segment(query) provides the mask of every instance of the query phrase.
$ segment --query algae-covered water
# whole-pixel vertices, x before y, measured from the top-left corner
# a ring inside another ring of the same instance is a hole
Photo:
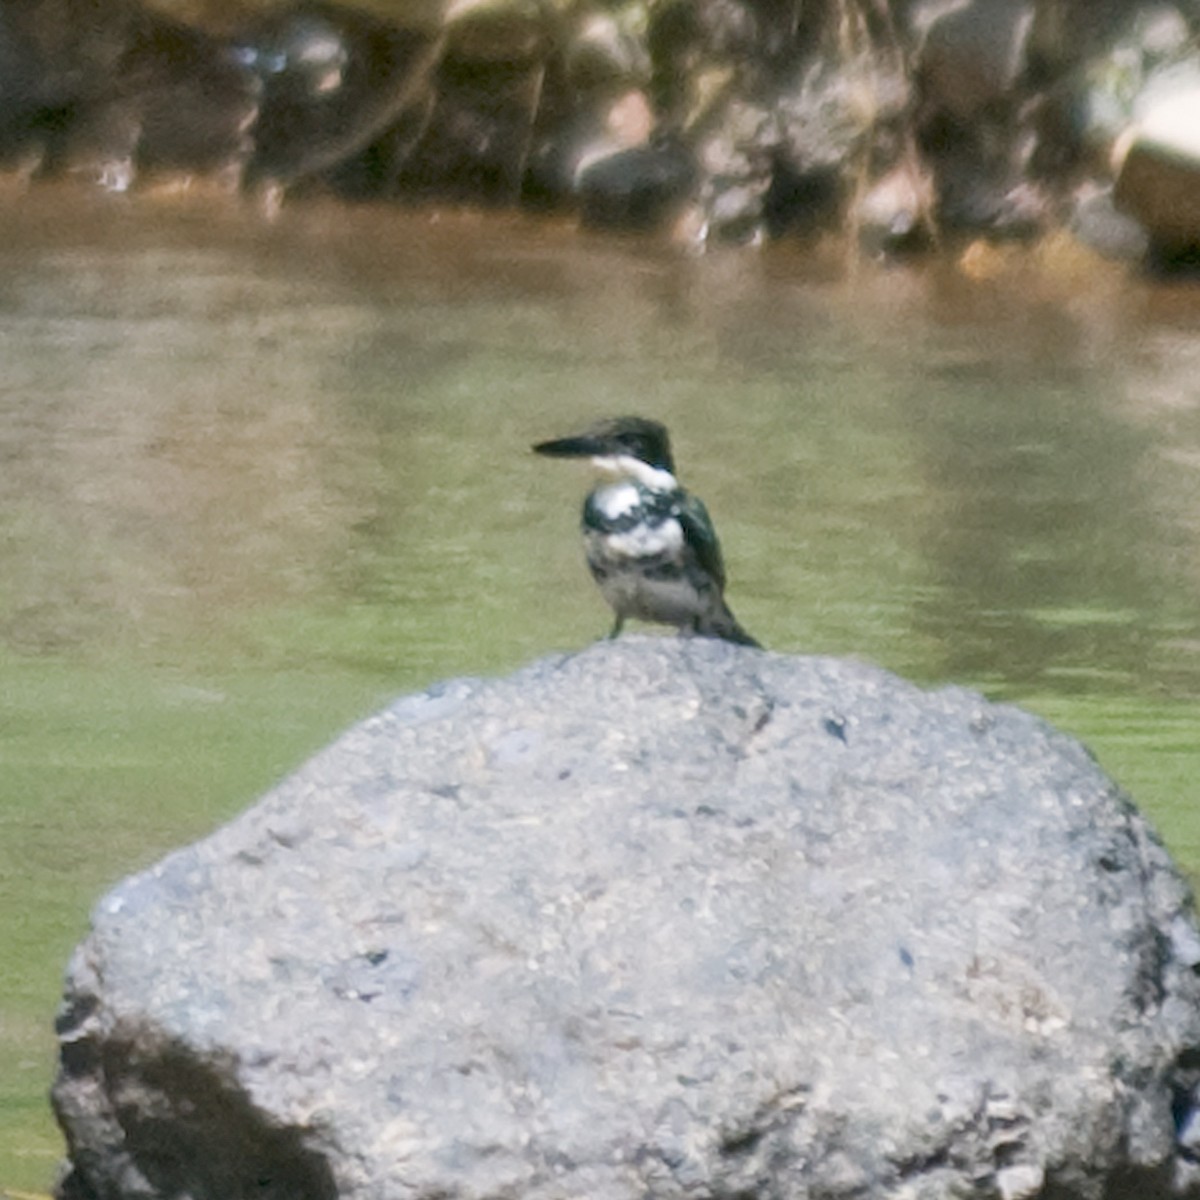
[[[928,684],[965,683],[1039,711],[1084,739],[1150,815],[1187,871],[1200,870],[1200,288],[1142,280],[1065,248],[956,257],[891,269],[778,247],[692,257],[650,241],[587,237],[564,225],[499,216],[296,205],[271,225],[248,212],[159,198],[93,198],[47,189],[0,199],[0,1189],[46,1190],[61,1149],[44,1098],[53,1072],[52,1020],[63,966],[95,900],[110,883],[231,816],[337,732],[393,695],[454,674],[497,673],[601,635],[610,619],[583,568],[576,526],[586,475],[530,455],[528,445],[600,415],[640,411],[672,426],[682,478],[708,501],[725,545],[731,606],[771,649],[860,656]]]

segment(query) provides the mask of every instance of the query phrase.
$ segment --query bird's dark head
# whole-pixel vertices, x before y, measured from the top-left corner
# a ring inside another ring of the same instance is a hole
[[[612,465],[619,470],[622,463],[634,462],[644,464],[654,470],[674,475],[674,467],[667,428],[657,421],[638,417],[620,417],[601,421],[579,434],[536,444],[533,448],[536,453],[556,457],[587,457],[604,466]]]

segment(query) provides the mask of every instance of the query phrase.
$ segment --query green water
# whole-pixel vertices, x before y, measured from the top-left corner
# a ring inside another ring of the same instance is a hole
[[[675,431],[682,477],[707,499],[725,544],[731,604],[745,625],[773,649],[865,657],[925,683],[960,682],[1029,706],[1083,737],[1150,815],[1187,871],[1200,873],[1200,288],[1146,284],[1067,255],[1006,259],[975,281],[951,262],[889,270],[806,258],[787,248],[693,258],[647,242],[600,239],[511,218],[298,207],[268,227],[249,213],[149,199],[100,202],[48,191],[0,203],[0,1188],[45,1190],[61,1149],[44,1101],[54,1065],[51,1024],[63,966],[97,896],[115,880],[226,819],[345,726],[397,693],[458,673],[495,673],[598,636],[610,621],[583,568],[575,523],[586,478],[567,465],[533,458],[527,445],[600,415],[634,410],[665,419]]]

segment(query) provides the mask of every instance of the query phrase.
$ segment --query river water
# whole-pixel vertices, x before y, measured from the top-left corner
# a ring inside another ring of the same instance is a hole
[[[892,269],[787,247],[692,256],[651,241],[582,235],[565,223],[500,215],[296,205],[270,225],[246,210],[176,197],[102,198],[49,188],[0,197],[0,897],[0,1187],[45,1188],[58,1148],[43,1098],[53,1065],[49,1030],[62,964],[105,885],[228,817],[336,732],[392,695],[455,674],[497,672],[600,636],[611,622],[583,567],[576,526],[587,473],[530,455],[529,444],[607,414],[643,412],[671,425],[682,479],[706,499],[725,545],[731,607],[771,649],[864,657],[927,684],[962,683],[1028,706],[1084,738],[1153,818],[1190,873],[1200,862],[1200,286],[1140,280],[1061,244],[1025,252],[972,252]]]

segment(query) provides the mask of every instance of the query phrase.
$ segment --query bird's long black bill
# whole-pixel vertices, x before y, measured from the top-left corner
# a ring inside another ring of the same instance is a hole
[[[553,457],[599,457],[611,452],[611,447],[594,435],[582,434],[548,441],[535,444],[532,448],[535,453]]]

